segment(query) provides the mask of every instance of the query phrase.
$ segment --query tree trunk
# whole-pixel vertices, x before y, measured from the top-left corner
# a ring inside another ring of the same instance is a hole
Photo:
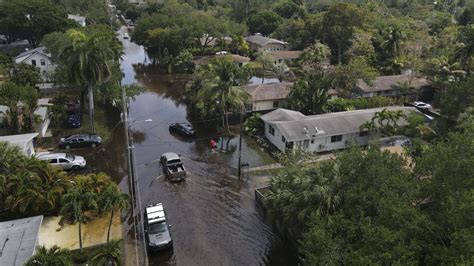
[[[97,133],[96,132],[94,124],[94,104],[93,89],[92,85],[89,84],[88,88],[89,104],[89,113],[91,132],[93,134]]]
[[[82,230],[81,226],[82,222],[80,220],[79,222],[79,237],[80,251],[82,254],[83,250],[82,235]]]
[[[107,243],[109,243],[110,235],[110,234],[112,223],[113,218],[114,214],[114,210],[112,207],[111,214],[108,227],[107,239]]]
[[[340,44],[338,44],[338,63],[339,65],[342,64],[342,49]]]

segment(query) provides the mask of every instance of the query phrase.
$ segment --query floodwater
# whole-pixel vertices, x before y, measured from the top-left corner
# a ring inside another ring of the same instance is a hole
[[[238,136],[231,138],[222,138],[220,143],[221,151],[213,153],[208,149],[210,138],[219,139],[219,135],[202,127],[211,121],[188,121],[188,107],[183,103],[184,85],[190,77],[185,75],[160,75],[153,67],[145,66],[148,61],[142,47],[123,39],[126,53],[121,61],[124,74],[123,84],[140,83],[146,90],[131,101],[129,118],[135,142],[135,157],[141,205],[145,206],[152,203],[160,202],[164,204],[173,239],[174,247],[167,251],[148,255],[149,265],[290,265],[295,264],[295,258],[282,242],[263,221],[254,201],[254,189],[263,184],[263,180],[253,176],[240,181],[235,176],[238,159]],[[188,172],[186,180],[180,183],[170,183],[164,176],[158,161],[161,154],[172,151],[181,155]],[[250,167],[274,163],[273,159],[265,153],[251,140],[244,138],[242,156],[242,161],[249,163]],[[191,140],[185,139],[169,134],[168,125],[176,122],[190,122],[198,131],[198,138]],[[112,142],[124,140],[118,136]],[[122,154],[117,156],[124,163]],[[134,233],[127,233],[128,238]],[[144,122],[148,119],[153,122]]]

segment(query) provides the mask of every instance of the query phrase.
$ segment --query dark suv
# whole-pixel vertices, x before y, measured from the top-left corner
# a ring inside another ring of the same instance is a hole
[[[101,137],[91,134],[76,134],[78,135],[73,135],[65,137],[60,139],[59,146],[61,148],[67,148],[65,149],[84,147],[93,147],[93,148],[100,145],[102,141]]]
[[[196,134],[194,130],[190,124],[186,123],[173,123],[175,124],[171,124],[169,127],[170,132],[175,133],[182,136],[187,137],[194,137]]]

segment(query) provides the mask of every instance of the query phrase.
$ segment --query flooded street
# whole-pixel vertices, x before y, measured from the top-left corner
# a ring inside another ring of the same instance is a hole
[[[212,153],[209,148],[209,140],[218,138],[215,132],[202,129],[202,125],[210,121],[189,121],[187,106],[183,103],[184,85],[190,77],[185,75],[161,75],[151,67],[140,65],[147,62],[143,48],[127,40],[123,40],[126,49],[121,66],[125,75],[123,84],[139,83],[146,89],[131,102],[129,118],[135,142],[136,165],[142,206],[162,201],[167,212],[168,223],[172,225],[173,249],[161,253],[149,254],[149,265],[291,265],[296,262],[280,240],[262,220],[254,199],[254,189],[265,182],[261,178],[250,176],[248,180],[240,181],[235,177],[238,158],[238,136],[228,139],[224,138],[221,142],[225,152]],[[175,152],[181,155],[188,172],[186,180],[180,183],[169,183],[165,177],[158,161],[161,155],[166,152]],[[242,157],[252,167],[274,163],[273,159],[265,153],[251,140],[244,138]],[[177,122],[191,122],[199,134],[196,139],[188,140],[170,134],[168,126]],[[124,138],[117,135],[117,141]],[[148,119],[153,122],[144,122]]]

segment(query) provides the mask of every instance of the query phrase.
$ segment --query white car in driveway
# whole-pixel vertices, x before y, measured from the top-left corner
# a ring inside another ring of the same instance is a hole
[[[418,108],[427,110],[431,110],[432,108],[433,107],[429,104],[424,102],[419,101],[415,101],[414,103],[413,101],[413,105]]]
[[[37,153],[36,156],[39,160],[48,161],[51,165],[59,167],[63,169],[64,170],[75,170],[86,167],[86,160],[81,156],[77,156],[65,153],[53,153],[45,152],[43,153]]]

